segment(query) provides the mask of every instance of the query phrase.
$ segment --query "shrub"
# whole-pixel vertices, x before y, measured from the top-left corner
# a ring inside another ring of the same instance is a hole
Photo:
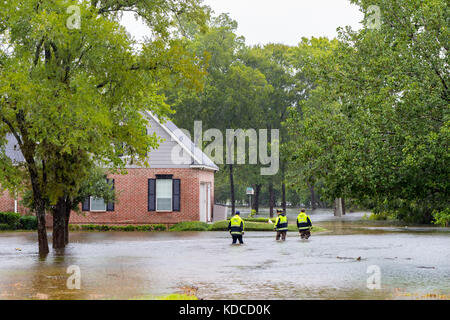
[[[174,225],[170,228],[170,231],[207,231],[209,230],[209,226],[207,223],[198,221],[192,221],[188,222],[181,222]]]
[[[81,231],[79,230],[88,231],[120,231],[127,232],[138,231],[142,232],[157,231],[166,231],[166,226],[162,224],[146,225],[131,225],[123,226],[95,225],[90,224],[90,225],[69,225],[70,230],[75,231]]]
[[[36,216],[21,216],[20,219],[20,229],[27,230],[36,230],[37,228],[38,223],[37,218]]]
[[[1,223],[0,225],[0,229],[1,231],[6,230],[10,230],[10,228],[8,224]]]
[[[442,225],[440,226],[446,227],[449,225],[450,221],[450,208],[447,208],[442,211],[437,211],[436,209],[433,213],[433,217],[434,219],[433,223],[437,225]]]
[[[367,218],[370,220],[376,221],[381,220],[393,220],[394,218],[391,213],[385,212],[381,212],[377,213],[373,213]]]
[[[166,231],[167,229],[166,225],[160,224],[155,224],[157,225],[153,225],[154,232],[155,231]]]
[[[19,213],[9,212],[0,212],[0,224],[7,224],[10,230],[15,230],[19,228],[20,226],[20,217],[21,217]]]

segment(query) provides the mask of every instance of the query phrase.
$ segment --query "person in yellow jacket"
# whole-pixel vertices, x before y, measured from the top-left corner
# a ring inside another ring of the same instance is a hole
[[[279,209],[277,209],[277,217],[274,225],[274,229],[277,231],[276,238],[277,242],[281,238],[282,242],[286,240],[286,236],[288,229],[288,222],[287,217],[283,210]]]
[[[243,239],[242,237],[244,233],[245,225],[243,220],[240,216],[240,212],[236,210],[235,216],[233,216],[230,220],[228,227],[228,231],[229,231],[232,237],[232,244],[236,244],[238,239],[240,244],[243,244]]]
[[[307,239],[311,236],[311,232],[310,232],[312,225],[311,221],[309,217],[306,213],[305,209],[301,209],[301,211],[298,216],[297,219],[297,226],[302,240],[303,239]]]

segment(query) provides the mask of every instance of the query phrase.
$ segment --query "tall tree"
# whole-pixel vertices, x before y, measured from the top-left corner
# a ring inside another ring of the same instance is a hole
[[[380,29],[364,27],[361,31],[341,30],[340,43],[335,47],[313,56],[307,63],[316,79],[316,86],[304,107],[303,115],[294,112],[290,124],[291,132],[302,132],[304,137],[297,139],[297,150],[301,150],[310,159],[308,166],[299,168],[304,174],[323,179],[328,198],[350,197],[362,201],[370,198],[375,201],[377,211],[389,211],[396,214],[398,218],[430,223],[432,211],[448,207],[449,187],[449,164],[448,143],[449,139],[448,38],[448,24],[449,8],[445,0],[427,1],[411,1],[407,0],[389,1],[354,1],[365,14],[371,5],[379,5],[381,16]],[[298,151],[294,156],[300,158]],[[369,13],[367,19],[373,18]]]
[[[161,82],[173,74],[190,79],[201,73],[200,64],[194,62],[183,48],[183,42],[172,37],[171,31],[178,21],[177,16],[182,14],[200,22],[206,15],[196,0],[183,1],[179,0],[119,1],[102,0],[69,2],[61,0],[51,1],[29,0],[25,1],[14,0],[0,3],[0,145],[5,143],[6,133],[14,134],[25,160],[24,164],[18,166],[4,156],[0,156],[0,183],[9,184],[15,179],[5,176],[3,172],[21,177],[25,172],[32,191],[34,208],[38,219],[39,254],[48,254],[48,246],[45,225],[45,211],[47,198],[52,205],[78,188],[69,187],[75,173],[81,182],[94,161],[99,166],[115,168],[123,167],[125,163],[114,146],[125,143],[128,155],[145,165],[147,150],[158,145],[158,137],[145,135],[146,120],[141,112],[148,109],[159,115],[166,115],[171,111],[159,91]],[[127,11],[135,12],[150,26],[155,36],[139,47],[119,23],[120,14]],[[72,166],[65,165],[61,160],[73,156]],[[82,165],[77,172],[74,165],[87,163],[86,167]]]

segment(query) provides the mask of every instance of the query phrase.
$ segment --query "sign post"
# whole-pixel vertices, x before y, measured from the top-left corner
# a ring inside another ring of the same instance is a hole
[[[252,205],[251,198],[252,200],[252,195],[254,195],[254,189],[251,187],[247,187],[246,192],[247,195],[249,195],[249,206],[251,210]]]

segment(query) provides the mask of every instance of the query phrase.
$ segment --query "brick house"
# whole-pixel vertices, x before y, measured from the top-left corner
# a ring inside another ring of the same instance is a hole
[[[214,175],[218,168],[187,136],[170,121],[162,122],[148,111],[146,115],[149,121],[147,130],[148,134],[154,134],[163,139],[158,149],[149,152],[149,167],[140,167],[130,164],[126,166],[127,175],[115,174],[108,175],[108,179],[112,180],[117,194],[117,203],[105,203],[102,199],[88,198],[81,204],[82,214],[73,213],[70,220],[70,224],[108,224],[119,225],[142,224],[172,224],[184,221],[200,221],[209,222],[213,220],[214,210]],[[6,192],[0,192],[0,211],[16,211],[24,214],[24,209]],[[18,161],[22,161],[20,151],[15,148],[14,139],[10,138],[7,147],[9,157]]]

